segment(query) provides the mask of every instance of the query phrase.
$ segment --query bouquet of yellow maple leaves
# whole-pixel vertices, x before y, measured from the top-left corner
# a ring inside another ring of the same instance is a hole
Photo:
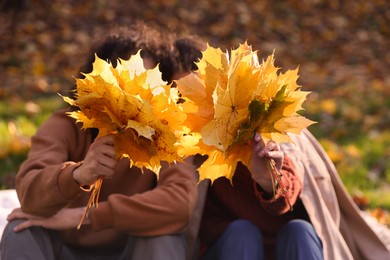
[[[118,65],[114,67],[110,63],[100,59],[96,56],[92,72],[85,75],[85,79],[76,79],[77,87],[75,100],[64,96],[64,100],[70,104],[79,107],[80,111],[68,112],[70,116],[83,123],[83,128],[95,128],[99,129],[98,137],[110,134],[115,134],[115,149],[117,158],[128,157],[132,166],[149,169],[157,173],[160,167],[160,161],[174,162],[183,159],[179,154],[184,148],[185,144],[181,142],[183,134],[188,132],[183,123],[187,116],[179,101],[179,94],[177,89],[173,88],[161,79],[161,73],[157,67],[148,70],[144,68],[142,59],[139,52],[128,60],[119,59]]]
[[[297,69],[288,71],[284,73],[278,73],[279,68],[274,66],[274,54],[270,55],[265,61],[259,63],[257,54],[246,42],[229,53],[223,53],[221,49],[208,46],[203,53],[203,57],[197,64],[198,68],[197,72],[186,76],[177,82],[178,88],[186,104],[190,109],[185,123],[194,133],[199,132],[201,136],[201,141],[198,146],[202,154],[208,155],[208,159],[199,167],[200,180],[208,178],[212,181],[220,177],[224,176],[231,180],[239,161],[248,167],[252,151],[248,143],[256,133],[260,133],[264,139],[280,143],[290,141],[288,133],[299,133],[314,122],[296,113],[302,109],[302,104],[309,92],[300,91],[300,87],[296,82],[298,78]],[[274,166],[274,162],[270,159],[270,166],[274,175],[273,181],[278,180],[281,175]]]
[[[130,161],[130,166],[150,169],[157,174],[161,166],[160,161],[172,162],[181,161],[187,151],[192,151],[187,146],[193,143],[189,130],[183,124],[187,116],[179,101],[179,94],[177,89],[170,86],[162,78],[157,66],[153,69],[146,70],[139,52],[135,55],[131,56],[129,60],[119,60],[116,67],[96,56],[92,72],[85,75],[85,79],[76,79],[76,99],[63,97],[70,105],[77,106],[80,110],[67,113],[72,117],[83,124],[83,128],[96,128],[100,131],[98,137],[114,133],[114,145],[117,158],[128,157]],[[90,200],[87,206],[86,215],[89,208],[97,205],[102,178],[93,185]]]

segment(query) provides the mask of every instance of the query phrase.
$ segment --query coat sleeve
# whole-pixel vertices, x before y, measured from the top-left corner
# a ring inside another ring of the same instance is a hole
[[[128,196],[117,194],[110,195],[107,201],[100,203],[98,208],[91,208],[89,216],[92,224],[92,228],[96,231],[111,228],[125,232],[133,235],[142,236],[151,236],[177,233],[182,232],[188,223],[197,199],[197,188],[195,174],[195,170],[192,165],[184,163],[180,163],[164,167],[161,169],[157,186],[153,189],[133,196]]]
[[[31,147],[27,158],[22,164],[16,176],[16,190],[23,210],[24,212],[40,216],[49,216],[54,214],[78,195],[81,191],[78,185],[73,179],[72,172],[79,164],[76,159],[74,162],[71,157],[78,158],[77,143],[84,143],[79,140],[82,136],[74,121],[65,114],[63,110],[52,115],[38,130],[31,140]]]
[[[255,183],[255,189],[256,195],[259,201],[264,208],[270,213],[274,215],[281,215],[293,209],[293,206],[297,200],[302,189],[302,183],[299,178],[297,174],[294,166],[292,162],[288,156],[285,156],[281,171],[282,174],[281,183],[279,183],[277,188],[276,195],[270,198],[265,193],[260,186]],[[282,191],[282,186],[285,190],[285,192]]]

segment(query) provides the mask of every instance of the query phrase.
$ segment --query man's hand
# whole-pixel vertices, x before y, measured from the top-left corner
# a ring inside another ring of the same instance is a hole
[[[78,184],[82,186],[87,185],[91,185],[95,183],[99,178],[111,178],[114,174],[114,169],[116,165],[117,161],[115,157],[114,142],[114,135],[108,135],[97,139],[92,143],[86,156],[83,162],[79,167],[75,169],[73,173],[73,177]]]
[[[13,231],[18,232],[33,226],[37,226],[55,230],[62,230],[75,228],[77,227],[84,212],[85,208],[81,207],[79,208],[64,208],[59,211],[54,215],[46,218],[33,215],[23,212],[21,208],[17,208],[12,211],[7,217],[7,221],[11,221],[17,219],[23,219],[27,220],[15,227]],[[90,224],[89,219],[85,219],[83,224]]]
[[[266,144],[258,132],[253,139],[252,146],[252,155],[249,168],[252,177],[254,181],[260,185],[267,193],[273,193],[271,174],[271,170],[269,166],[269,160],[272,159],[275,161],[277,170],[280,170],[283,164],[284,154],[281,150],[279,145],[275,142],[271,141]]]

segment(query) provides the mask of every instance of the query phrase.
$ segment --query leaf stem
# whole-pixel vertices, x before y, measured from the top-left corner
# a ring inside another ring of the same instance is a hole
[[[268,161],[271,170],[270,172],[272,184],[274,199],[277,194],[277,187],[275,186],[279,186],[281,190],[282,194],[285,198],[289,206],[291,212],[293,209],[293,207],[290,202],[287,196],[287,190],[285,186],[283,184],[281,179],[283,176],[283,174],[277,169],[275,161],[273,159],[269,158]],[[276,182],[277,184],[277,185],[275,184]]]
[[[102,184],[103,180],[104,179],[100,178],[93,184],[93,186],[91,190],[91,194],[84,213],[77,227],[78,231],[79,230],[85,218],[88,217],[89,209],[92,207],[98,208],[98,202],[100,194]]]

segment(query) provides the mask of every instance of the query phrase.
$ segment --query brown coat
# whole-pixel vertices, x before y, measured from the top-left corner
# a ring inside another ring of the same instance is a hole
[[[134,167],[130,168],[128,159],[123,159],[118,162],[114,178],[103,181],[98,208],[92,208],[88,215],[92,223],[90,227],[84,226],[79,230],[68,230],[63,233],[67,242],[78,246],[99,247],[117,247],[124,243],[128,234],[142,236],[150,236],[180,233],[184,231],[191,215],[197,198],[196,182],[193,166],[185,163],[179,163],[161,169],[158,181],[155,174],[149,171],[142,173],[140,169]],[[16,190],[23,210],[28,213],[43,216],[49,216],[54,214],[63,207],[79,207],[86,206],[90,194],[82,191],[72,177],[72,172],[84,158],[92,141],[91,131],[80,130],[80,124],[75,124],[74,120],[68,117],[64,111],[59,111],[49,118],[40,128],[32,140],[32,145],[27,159],[21,166],[16,178]]]
[[[301,180],[303,180],[303,189],[301,195],[301,199],[317,232],[323,243],[325,260],[343,260],[354,259],[358,260],[379,259],[390,259],[390,242],[388,237],[381,236],[368,224],[344,187],[333,164],[326,153],[316,139],[311,135],[309,131],[304,131],[300,136],[291,136],[295,144],[283,144],[282,149],[293,161],[298,173],[301,173]]]

